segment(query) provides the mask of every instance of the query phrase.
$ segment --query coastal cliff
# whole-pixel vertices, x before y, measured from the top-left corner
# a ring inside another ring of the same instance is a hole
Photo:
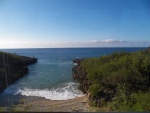
[[[87,76],[85,72],[82,68],[82,67],[81,63],[86,59],[76,59],[72,61],[74,62],[72,63],[74,63],[78,64],[74,67],[73,68],[72,70],[73,74],[73,78],[77,80],[80,84],[79,88],[83,93],[87,93],[90,85],[91,85],[91,83],[87,78]]]
[[[0,92],[1,92],[9,85],[13,83],[17,80],[22,77],[27,73],[28,73],[29,70],[27,66],[36,62],[37,62],[37,58],[32,58],[24,56],[17,56],[19,55],[4,52],[0,52]]]
[[[141,51],[135,52],[114,52],[113,54],[104,56],[97,58],[76,59],[72,62],[79,64],[72,68],[73,76],[73,78],[77,80],[80,84],[79,88],[82,92],[87,94],[88,96],[88,101],[90,106],[94,106],[103,109],[104,107],[104,111],[150,111],[150,97],[149,99],[150,93],[150,48]]]

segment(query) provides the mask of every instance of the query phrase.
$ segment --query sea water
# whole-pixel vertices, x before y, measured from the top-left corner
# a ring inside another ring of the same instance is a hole
[[[13,53],[24,56],[34,57],[38,58],[38,62],[34,64],[28,66],[29,70],[28,74],[27,74],[13,84],[12,84],[1,93],[0,96],[9,95],[13,96],[14,95],[32,96],[39,97],[45,97],[46,99],[55,100],[62,100],[71,99],[77,97],[83,96],[84,94],[79,90],[78,89],[79,84],[73,79],[72,74],[72,68],[75,66],[72,61],[77,58],[83,58],[98,57],[109,54],[113,53],[115,51],[126,51],[130,52],[135,51],[142,50],[145,48],[45,48],[41,49],[1,49],[0,51],[10,52]]]

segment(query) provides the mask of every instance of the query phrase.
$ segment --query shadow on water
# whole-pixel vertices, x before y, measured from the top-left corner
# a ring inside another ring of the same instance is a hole
[[[15,105],[20,103],[20,101],[18,100],[20,100],[24,97],[20,95],[11,95],[13,96],[5,95],[1,95],[0,98],[0,107],[7,107],[11,105]]]

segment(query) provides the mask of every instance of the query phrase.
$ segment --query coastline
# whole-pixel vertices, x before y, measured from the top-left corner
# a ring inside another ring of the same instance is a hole
[[[73,62],[79,64],[72,68],[73,74],[73,78],[77,80],[80,84],[79,88],[82,92],[87,93],[89,94],[88,98],[88,102],[90,106],[94,106],[101,109],[98,111],[150,111],[149,91],[150,83],[149,69],[150,67],[149,63],[150,59],[150,47],[144,50],[132,52],[115,52],[109,55],[104,56],[97,58],[77,59],[73,60]],[[132,68],[127,67],[130,65]],[[149,101],[144,101],[147,100]]]
[[[14,53],[13,55],[13,53],[9,53],[1,51],[0,52],[0,93],[11,84],[16,82],[17,80],[21,78],[26,74],[27,74],[29,70],[27,66],[32,64],[36,63],[38,59],[34,57],[33,58],[25,56],[21,56]]]
[[[119,99],[123,97],[118,93],[118,95],[115,95],[117,90],[120,91],[122,88],[118,90],[114,88],[118,86],[108,88],[107,86],[112,86],[108,84],[115,84],[117,80],[118,81],[122,80],[122,76],[118,78],[117,74],[115,74],[108,78],[110,79],[108,83],[105,79],[109,80],[106,78],[107,75],[106,75],[99,77],[98,78],[99,74],[91,73],[95,76],[92,78],[87,79],[87,72],[84,71],[85,66],[88,70],[89,68],[88,73],[92,72],[91,71],[91,67],[93,71],[94,70],[99,66],[101,66],[101,62],[98,62],[98,60],[102,58],[89,58],[90,59],[85,59],[86,63],[83,59],[77,59],[72,62],[79,64],[72,68],[73,73],[72,74],[73,78],[77,80],[80,84],[79,89],[83,92],[89,95],[87,96],[77,97],[77,98],[65,100],[49,100],[42,97],[28,96],[21,96],[15,95],[16,97],[16,101],[12,104],[11,102],[6,102],[7,104],[4,105],[0,97],[0,101],[3,105],[2,107],[0,103],[0,111],[10,111],[15,112],[20,111],[20,112],[24,111],[31,112],[40,112],[38,111],[47,112],[73,112],[77,111],[81,112],[102,111],[119,111],[117,110],[124,111],[128,111],[128,109],[132,111],[136,110],[137,109],[136,105],[140,105],[142,107],[144,106],[146,109],[143,109],[144,111],[149,110],[149,107],[146,108],[145,106],[145,102],[144,101],[140,101],[138,102],[139,99],[145,100],[149,100],[149,94],[144,92],[132,95],[137,102],[137,104],[131,103],[132,107],[131,108],[129,104],[124,105],[123,106],[124,103],[120,104],[120,101],[116,100],[114,100],[114,97],[117,97]],[[110,62],[103,62],[103,65],[108,64],[114,64],[115,66],[106,67],[104,70],[108,71],[110,71],[106,69],[112,69],[116,66],[119,67],[116,69],[120,69],[123,64],[119,65],[115,65],[116,63],[126,60],[134,58],[137,62],[133,62],[138,64],[139,58],[138,60],[137,55],[141,56],[141,58],[145,58],[146,55],[149,56],[149,51],[148,49],[144,51],[134,52],[129,54],[129,53],[122,52],[124,53],[113,53],[113,54],[102,57],[103,58],[102,61],[106,61],[108,60]],[[95,90],[88,90],[92,82],[91,83],[88,79],[93,80],[93,83],[95,83],[95,78],[96,78],[100,81],[102,77],[102,80],[105,80],[98,83],[97,87],[93,87],[92,89],[97,89]],[[90,106],[88,105],[98,107],[91,110],[89,110]],[[99,87],[101,83],[104,83],[102,89]],[[150,61],[149,59],[145,59],[143,63],[143,64],[148,61]],[[6,101],[10,97],[6,97],[2,100]],[[132,84],[136,86],[139,87],[139,84],[133,83]],[[129,105],[129,108],[125,109],[124,110],[124,106],[128,106]],[[113,108],[117,106],[115,105],[120,106],[120,110],[119,108]],[[128,77],[129,81],[131,79],[130,74]],[[136,71],[140,71],[139,69],[135,67]],[[127,81],[126,80],[126,84],[131,84]],[[126,96],[122,99],[126,100]],[[126,67],[124,71],[128,70],[128,67],[126,70]],[[108,99],[107,103],[104,101]],[[149,104],[147,101],[147,106],[149,106]],[[84,66],[81,64],[84,62]],[[127,100],[130,102],[133,100]],[[119,57],[121,60],[122,61],[119,61]],[[121,84],[125,82],[120,82]],[[125,57],[121,57],[118,56],[123,56]],[[108,73],[111,75],[111,72]],[[125,58],[123,60],[121,58]],[[103,70],[102,72],[105,74]],[[139,81],[142,79],[138,79]],[[144,81],[144,85],[146,85],[145,83]],[[149,68],[148,66],[146,69]],[[136,74],[135,77],[137,77]],[[143,83],[142,80],[141,83]],[[114,60],[109,60],[112,59]],[[118,104],[113,104],[116,103]]]

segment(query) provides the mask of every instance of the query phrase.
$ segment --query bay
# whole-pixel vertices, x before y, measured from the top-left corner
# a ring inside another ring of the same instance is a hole
[[[121,47],[123,48],[40,48],[32,49],[34,48],[28,49],[0,49],[0,51],[3,51],[13,53],[24,56],[34,57],[38,58],[38,62],[29,66],[28,65],[29,71],[29,73],[25,75],[25,76],[14,83],[4,90],[0,95],[0,96],[7,95],[12,95],[10,96],[17,95],[29,96],[42,97],[52,100],[62,100],[71,99],[77,97],[83,96],[84,94],[80,91],[77,88],[79,84],[73,79],[72,74],[72,69],[74,65],[72,61],[77,58],[82,58],[99,57],[105,55],[111,54],[115,51],[127,51],[129,52],[141,50],[145,49],[141,47],[135,48],[125,48]]]

